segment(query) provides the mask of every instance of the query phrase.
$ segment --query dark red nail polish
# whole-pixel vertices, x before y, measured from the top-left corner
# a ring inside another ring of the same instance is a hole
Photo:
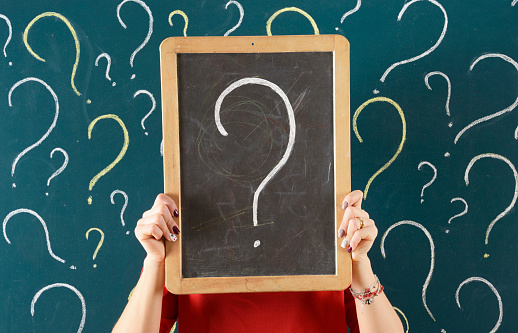
[[[173,213],[174,215],[174,217],[179,217],[179,213],[177,209],[175,209]]]
[[[349,252],[347,253],[351,253],[352,251],[352,247],[349,247],[347,251]]]
[[[178,227],[177,226],[173,226],[173,232],[176,234],[180,234],[180,231]]]
[[[338,238],[342,238],[343,237],[345,233],[344,229],[340,228],[338,232]]]

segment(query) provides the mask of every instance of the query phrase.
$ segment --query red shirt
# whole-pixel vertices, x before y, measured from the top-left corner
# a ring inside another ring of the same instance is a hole
[[[278,332],[287,333],[292,332],[301,333],[305,332],[318,333],[347,332],[346,324],[352,333],[359,332],[354,300],[349,291],[286,292],[272,293],[246,293],[191,295],[173,295],[164,288],[160,333],[169,333],[177,319],[179,332],[186,333],[222,332],[227,333],[263,333]]]

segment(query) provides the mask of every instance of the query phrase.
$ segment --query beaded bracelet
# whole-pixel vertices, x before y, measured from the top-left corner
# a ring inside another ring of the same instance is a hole
[[[367,288],[362,292],[356,291],[350,287],[349,289],[354,298],[358,300],[362,303],[362,312],[363,314],[363,309],[365,304],[369,305],[373,303],[375,299],[375,297],[382,293],[384,289],[376,275],[374,275],[375,279],[375,283],[368,288]]]

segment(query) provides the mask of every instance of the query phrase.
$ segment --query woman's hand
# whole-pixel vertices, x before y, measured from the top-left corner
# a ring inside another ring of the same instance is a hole
[[[352,270],[351,289],[362,292],[371,287],[375,281],[380,281],[375,278],[367,253],[371,248],[378,233],[377,227],[367,212],[361,209],[363,195],[362,191],[356,191],[352,192],[345,197],[342,207],[345,210],[342,222],[339,228],[338,233],[339,238],[345,238],[342,244],[352,255]],[[355,301],[360,332],[404,332],[402,324],[397,314],[388,300],[384,292],[370,298],[372,302],[374,299],[377,301],[366,304],[357,298]],[[379,284],[376,288],[380,288]]]
[[[178,210],[176,204],[171,198],[164,194],[159,194],[156,199],[152,208],[144,213],[142,218],[138,221],[135,230],[135,235],[147,253],[147,259],[162,264],[165,260],[165,246],[162,240],[162,236],[169,241],[176,241],[176,235],[181,232],[173,218],[179,216]]]
[[[344,200],[342,206],[345,210],[341,225],[338,231],[338,237],[341,238],[345,236],[346,241],[342,241],[342,247],[345,247],[352,255],[353,262],[359,262],[367,258],[368,252],[372,246],[375,239],[378,233],[375,223],[369,216],[367,212],[361,209],[361,205],[363,196],[363,191],[356,190],[347,195]]]

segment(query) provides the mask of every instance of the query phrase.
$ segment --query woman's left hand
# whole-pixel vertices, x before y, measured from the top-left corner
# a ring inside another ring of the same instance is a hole
[[[367,257],[368,252],[372,246],[375,239],[377,237],[378,231],[374,221],[370,218],[368,213],[361,208],[363,193],[359,189],[348,194],[344,199],[342,207],[346,209],[345,210],[341,225],[338,231],[338,237],[342,239],[345,235],[346,242],[345,247],[348,252],[352,253],[352,260],[358,262]],[[344,245],[343,241],[342,246]]]

